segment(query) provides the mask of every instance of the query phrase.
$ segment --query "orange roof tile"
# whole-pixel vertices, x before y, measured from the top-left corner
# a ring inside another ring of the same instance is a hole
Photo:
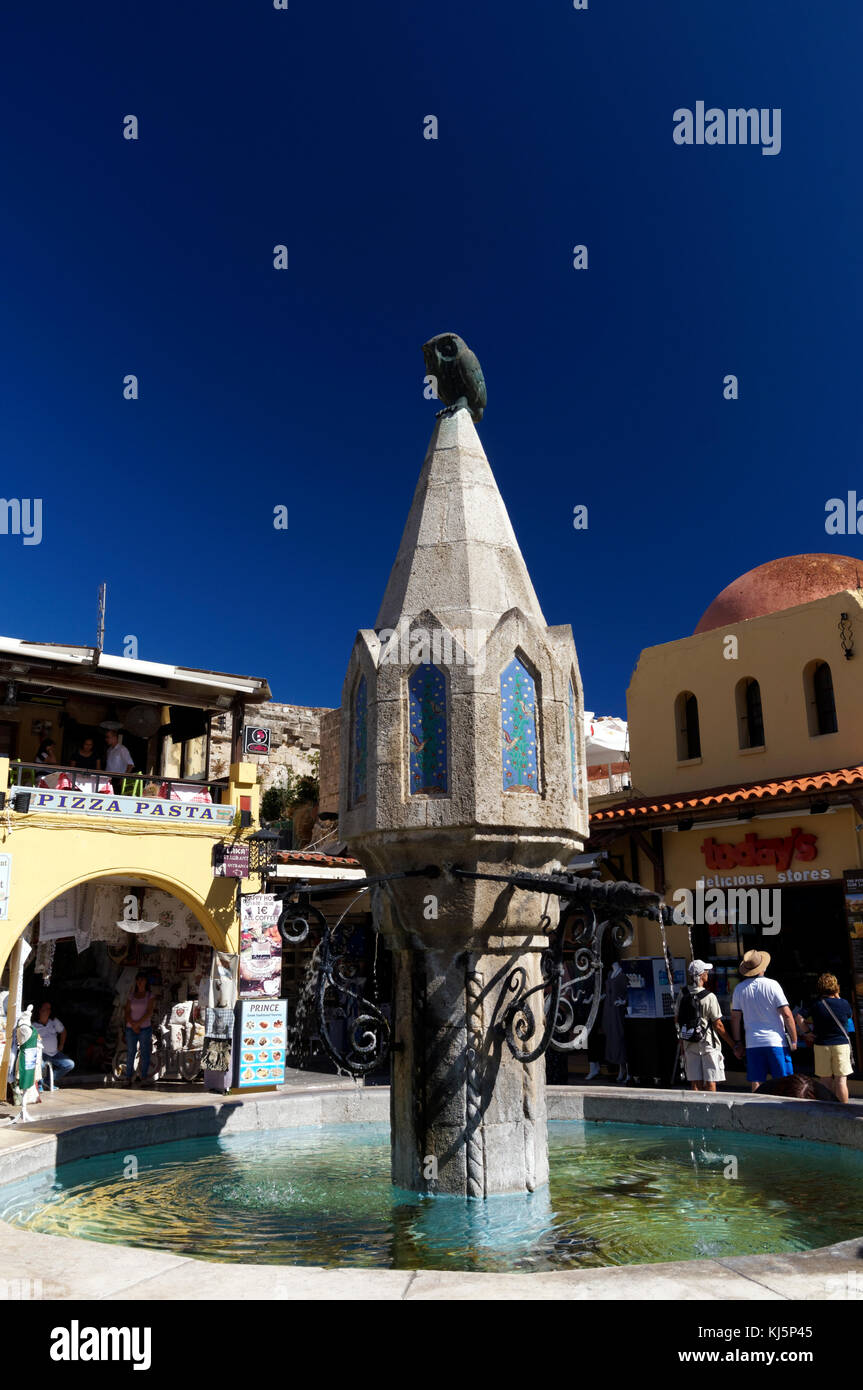
[[[590,822],[598,827],[650,816],[677,818],[697,810],[756,801],[770,801],[785,796],[804,795],[809,793],[844,789],[863,789],[863,765],[817,774],[803,775],[775,782],[732,785],[699,791],[668,795],[638,798],[599,810],[590,816]]]
[[[358,868],[362,867],[357,859],[351,857],[333,856],[318,851],[302,850],[280,850],[275,852],[276,863],[302,865],[347,868]]]

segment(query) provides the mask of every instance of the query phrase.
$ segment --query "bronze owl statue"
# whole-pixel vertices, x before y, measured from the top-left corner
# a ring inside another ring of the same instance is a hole
[[[487,399],[486,386],[480,364],[475,354],[457,334],[444,333],[435,336],[422,346],[428,376],[435,378],[437,395],[447,408],[438,414],[453,415],[462,408],[468,409],[475,423],[482,419]]]

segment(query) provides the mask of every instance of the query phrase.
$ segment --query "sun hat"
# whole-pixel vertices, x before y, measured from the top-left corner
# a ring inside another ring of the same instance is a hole
[[[688,974],[690,978],[698,978],[706,972],[710,972],[712,968],[708,963],[700,959],[695,959],[688,965]]]
[[[739,965],[739,972],[741,976],[749,977],[763,975],[770,963],[771,957],[769,953],[762,951],[752,950],[745,953]]]

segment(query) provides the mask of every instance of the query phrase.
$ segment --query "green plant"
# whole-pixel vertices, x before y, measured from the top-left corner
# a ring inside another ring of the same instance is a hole
[[[261,818],[264,823],[291,818],[294,808],[302,804],[317,803],[319,796],[319,781],[315,773],[298,776],[290,767],[284,767],[284,783],[269,788],[263,792],[261,800]]]

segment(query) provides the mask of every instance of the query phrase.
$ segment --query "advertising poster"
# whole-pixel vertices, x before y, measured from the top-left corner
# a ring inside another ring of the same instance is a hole
[[[234,1053],[237,1059],[235,1085],[240,1088],[280,1085],[284,1078],[287,1037],[287,1001],[276,999],[242,1000],[238,1006],[238,1022]]]
[[[281,901],[272,894],[252,894],[243,897],[241,907],[241,943],[239,967],[239,998],[264,998],[277,999],[281,991],[282,940],[277,925],[282,906]]]

